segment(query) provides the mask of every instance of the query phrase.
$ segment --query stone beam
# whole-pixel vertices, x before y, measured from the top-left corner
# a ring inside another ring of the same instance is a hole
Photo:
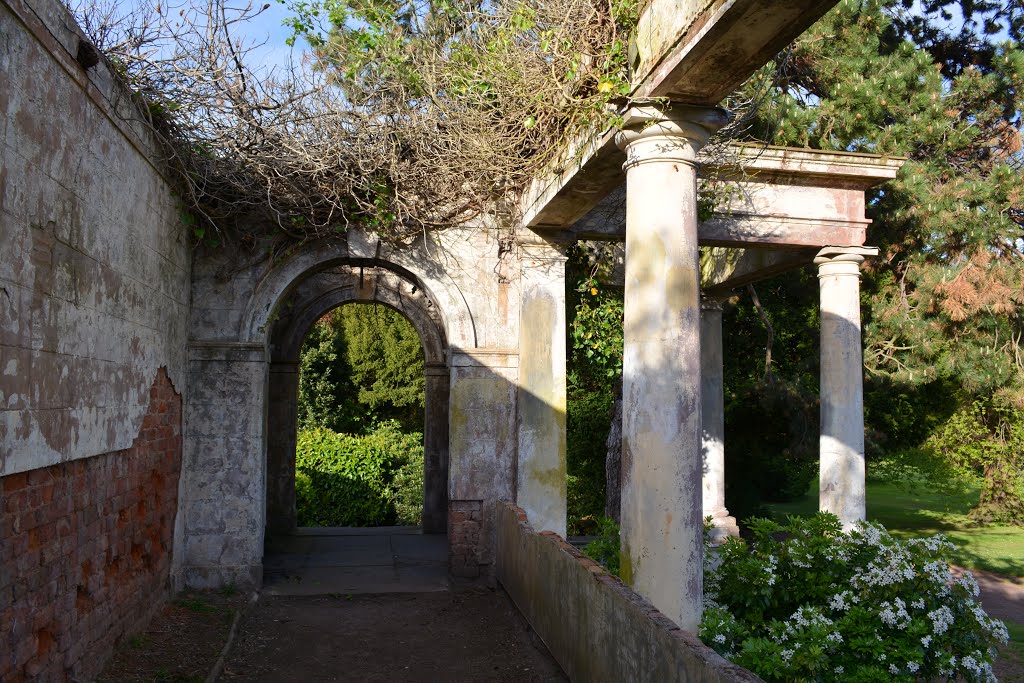
[[[713,192],[716,199],[713,216],[699,225],[699,239],[702,246],[738,247],[755,245],[798,249],[834,245],[863,246],[869,221],[865,216],[864,191],[894,177],[904,160],[856,153],[803,150],[775,147],[751,147],[735,146],[728,152],[727,161],[703,164],[701,170],[705,191]],[[623,240],[625,231],[625,208],[624,187],[620,186],[609,193],[571,227],[579,239]]]
[[[614,144],[615,130],[595,131],[568,148],[551,172],[534,179],[527,189],[521,201],[524,226],[535,228],[552,228],[561,229],[574,224],[596,206],[611,192],[621,185],[624,193],[624,177],[621,169],[626,155]]]
[[[685,103],[715,105],[834,5],[834,0],[652,0],[641,15],[631,48],[633,98],[665,97]],[[525,194],[521,205],[527,227],[564,226],[572,224],[618,184],[623,156],[613,143],[615,131],[594,130],[581,135],[549,169],[539,175]]]
[[[754,72],[808,28],[835,4],[833,0],[652,0],[640,16],[631,48],[634,97],[663,97],[694,104],[715,105],[736,88]]]
[[[701,290],[704,295],[710,297],[723,296],[730,291],[784,272],[809,265],[815,257],[816,251],[756,249],[735,249],[719,247],[710,247],[701,249]]]

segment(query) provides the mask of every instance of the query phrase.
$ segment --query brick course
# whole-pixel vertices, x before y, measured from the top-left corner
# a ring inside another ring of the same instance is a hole
[[[479,578],[486,570],[480,558],[482,550],[481,546],[483,521],[482,500],[456,500],[449,503],[448,524],[449,558],[449,570],[453,576],[465,578]]]
[[[141,625],[168,595],[171,552],[181,459],[181,398],[161,367],[150,391],[150,403],[139,433],[129,449],[0,477],[0,681],[41,681],[88,680],[98,674],[119,638]]]

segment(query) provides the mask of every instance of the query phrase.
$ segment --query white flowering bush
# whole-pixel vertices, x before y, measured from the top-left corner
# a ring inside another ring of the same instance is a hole
[[[791,517],[784,526],[762,518],[751,523],[754,537],[750,543],[731,538],[719,547],[706,549],[704,618],[699,633],[702,640],[721,654],[770,681],[843,681],[866,682],[961,680],[970,682],[995,681],[991,666],[998,644],[1009,640],[1005,624],[987,615],[978,602],[980,591],[971,573],[954,578],[943,557],[955,548],[943,536],[899,541],[878,524],[863,523],[846,535],[835,515],[822,513],[810,518]]]

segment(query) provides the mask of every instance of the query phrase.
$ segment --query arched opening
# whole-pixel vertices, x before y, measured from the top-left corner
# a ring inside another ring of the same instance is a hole
[[[421,339],[409,320],[399,312],[384,304],[350,302],[329,311],[314,323],[306,335],[299,358],[295,491],[297,527],[374,527],[395,526],[418,527],[422,525],[424,477],[423,424],[425,401],[424,359]]]
[[[278,313],[270,327],[270,372],[268,385],[266,512],[268,540],[292,533],[300,526],[296,505],[296,448],[298,435],[300,366],[303,342],[307,334],[324,315],[347,304],[379,304],[406,319],[420,339],[423,363],[423,478],[422,531],[429,534],[445,534],[447,523],[448,438],[448,356],[443,324],[439,313],[424,288],[410,276],[372,262],[351,262],[320,271],[297,283],[277,308]]]

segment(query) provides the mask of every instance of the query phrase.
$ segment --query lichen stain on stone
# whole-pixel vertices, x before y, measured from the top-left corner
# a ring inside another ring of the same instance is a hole
[[[630,549],[627,543],[620,541],[620,578],[625,585],[633,586],[633,576],[634,576],[632,559]]]
[[[673,264],[668,267],[665,283],[665,300],[670,311],[681,311],[697,307],[699,303],[698,280],[698,275],[694,267],[688,264],[681,265]]]

